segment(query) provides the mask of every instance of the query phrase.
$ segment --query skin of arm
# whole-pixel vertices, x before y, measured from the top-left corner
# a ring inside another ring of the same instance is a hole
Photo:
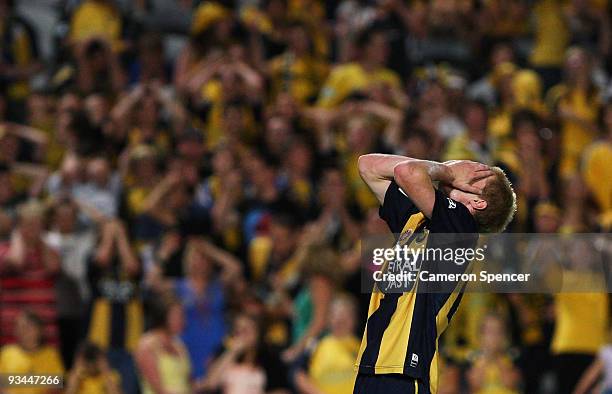
[[[315,275],[310,280],[309,286],[313,304],[313,315],[307,329],[300,340],[285,351],[283,355],[286,360],[293,360],[303,352],[311,339],[316,338],[324,329],[327,323],[327,318],[333,290],[332,285],[328,279],[321,276]]]
[[[83,362],[81,358],[80,358],[75,361],[75,364],[72,370],[69,374],[67,381],[67,386],[65,392],[67,394],[78,394],[82,380],[84,377],[84,371]]]
[[[207,375],[200,383],[196,384],[197,389],[202,390],[214,390],[219,389],[222,383],[224,373],[235,361],[241,350],[240,346],[231,346],[216,360],[215,360],[211,366]]]
[[[241,265],[238,259],[231,254],[216,246],[209,241],[203,240],[200,245],[200,247],[204,248],[205,254],[215,263],[221,267],[221,278],[224,283],[229,283],[240,276],[241,272]]]
[[[105,389],[106,393],[115,393],[120,394],[123,392],[120,386],[112,373],[112,371],[105,357],[100,357],[98,361],[98,368],[101,372],[103,376],[104,384]]]
[[[432,181],[438,181],[450,185],[453,181],[453,176],[451,171],[446,165],[439,163],[421,160],[414,160],[407,162],[402,162],[394,166],[394,179],[399,186],[408,196],[422,213],[429,218],[431,218],[435,201],[435,189]]]
[[[163,223],[170,226],[174,224],[175,218],[167,209],[162,209],[162,204],[166,196],[180,181],[180,175],[173,172],[170,172],[158,183],[147,197],[144,203],[144,211]]]
[[[110,262],[110,260],[113,254],[114,238],[115,226],[113,222],[108,222],[104,224],[102,230],[102,234],[100,242],[95,252],[95,261],[97,265],[103,266],[107,266]]]
[[[164,394],[166,393],[162,386],[161,379],[157,366],[157,353],[153,342],[154,338],[152,336],[148,336],[142,339],[135,353],[135,360],[138,368],[141,374],[153,391],[158,394]]]
[[[111,116],[113,120],[123,127],[127,127],[128,123],[128,117],[132,110],[139,101],[143,96],[144,92],[144,87],[141,83],[134,88],[127,94],[123,96],[111,111]]]
[[[295,383],[298,389],[301,394],[322,394],[317,388],[313,381],[309,377],[307,372],[303,370],[299,370],[295,375]]]
[[[427,217],[431,217],[435,200],[435,191],[433,182],[437,182],[454,188],[466,193],[481,194],[482,188],[471,184],[477,180],[489,177],[493,173],[485,164],[467,161],[454,161],[443,163],[415,159],[394,155],[369,154],[359,157],[359,170],[362,178],[374,193],[382,205],[384,201],[384,196],[391,180],[394,179],[401,189]]]
[[[603,371],[603,363],[600,357],[597,357],[596,359],[589,367],[584,373],[575,388],[573,394],[585,394],[589,392],[588,390],[597,382],[597,380]]]
[[[367,113],[373,114],[381,118],[387,122],[387,124],[384,130],[383,134],[385,142],[390,146],[395,146],[399,145],[401,137],[401,127],[404,116],[402,110],[374,101],[369,101],[361,104],[361,109]]]
[[[124,225],[120,222],[117,221],[115,225],[116,227],[115,236],[118,253],[119,258],[122,266],[126,271],[130,275],[134,275],[138,274],[140,267],[139,261],[133,251],[128,238],[127,232]]]
[[[11,234],[11,237],[9,251],[6,257],[6,261],[10,264],[17,268],[23,266],[25,258],[25,244],[22,236],[18,229]]]
[[[375,154],[367,154],[359,157],[358,162],[359,173],[361,177],[375,195],[380,203],[383,204],[386,191],[391,182],[394,178],[394,169],[397,164],[408,161],[413,160],[407,157],[397,155]]]
[[[45,266],[48,272],[53,273],[59,272],[61,268],[61,261],[60,256],[57,251],[53,249],[47,245],[43,242],[43,257]]]
[[[467,378],[468,382],[471,392],[475,392],[480,389],[484,380],[484,369],[480,367],[476,366],[472,366],[467,374]]]

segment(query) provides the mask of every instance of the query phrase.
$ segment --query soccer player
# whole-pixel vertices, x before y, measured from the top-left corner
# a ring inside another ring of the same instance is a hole
[[[434,233],[456,233],[472,235],[469,247],[475,247],[478,232],[502,232],[512,219],[516,208],[516,198],[510,183],[501,169],[470,161],[453,161],[442,163],[413,159],[401,156],[378,154],[369,154],[359,157],[359,170],[362,178],[377,197],[381,205],[379,213],[392,232],[398,235],[398,243],[410,246],[426,237],[426,246],[431,247]],[[436,393],[439,361],[438,340],[458,307],[465,284],[458,283],[452,291],[436,292],[423,291],[418,282],[407,291],[385,292],[378,290],[372,292],[366,327],[356,363],[358,371],[353,394]]]

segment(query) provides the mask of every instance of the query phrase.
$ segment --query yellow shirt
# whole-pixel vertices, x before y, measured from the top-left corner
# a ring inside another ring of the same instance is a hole
[[[578,170],[579,160],[584,150],[593,140],[595,136],[595,132],[585,127],[580,123],[566,120],[561,122],[561,155],[560,172],[562,176],[569,176],[573,174]],[[596,122],[600,107],[600,103],[596,96],[588,97],[587,92],[575,89],[577,90],[569,90],[560,98],[558,106],[562,109],[569,110],[582,119],[594,123]]]
[[[12,62],[14,66],[27,67],[35,61],[35,47],[27,30],[22,26],[18,24],[16,28],[11,29],[12,36],[10,41],[4,50],[10,53]],[[21,100],[26,98],[30,92],[29,82],[22,80],[16,80],[10,82],[7,87],[7,93],[8,97],[14,100]],[[3,30],[7,27],[0,23],[0,39],[4,40],[6,38],[2,36]]]
[[[612,222],[612,167],[610,163],[612,156],[612,144],[608,141],[601,141],[593,144],[586,150],[583,158],[582,175],[589,190],[593,196],[600,210],[600,222],[604,227],[609,226]]]
[[[347,63],[334,68],[331,72],[321,91],[317,104],[322,107],[331,108],[339,104],[352,93],[366,88],[373,85],[382,84],[395,88],[399,88],[401,83],[399,76],[391,70],[382,67],[374,71],[368,72],[358,63]]]
[[[484,369],[484,380],[481,388],[474,394],[517,394],[518,391],[508,388],[502,383],[502,376],[503,372],[512,367],[512,361],[509,356],[505,355],[496,360],[494,363],[489,362],[482,358],[477,358],[475,362],[476,367]]]
[[[196,127],[205,130],[205,142],[206,146],[212,149],[219,144],[227,140],[227,130],[224,129],[223,120],[227,102],[223,94],[223,87],[221,82],[217,79],[213,79],[204,85],[201,90],[201,97],[210,105],[206,115],[203,119],[197,118],[194,123]],[[239,106],[243,121],[240,140],[252,142],[256,136],[257,129],[256,116],[252,107],[247,104]]]
[[[192,392],[190,386],[190,378],[191,368],[189,358],[185,348],[181,345],[179,355],[170,354],[166,352],[159,352],[157,361],[161,384],[164,390],[170,392],[178,394],[187,394]],[[143,388],[143,394],[153,394],[154,392],[148,384],[144,381]]]
[[[353,391],[353,387],[355,379],[355,374],[353,366],[359,350],[360,342],[358,338],[352,336],[342,338],[331,335],[328,335],[322,339],[315,349],[311,359],[308,373],[316,386],[322,393],[329,394],[351,394]]]
[[[306,57],[296,58],[292,53],[285,53],[274,58],[270,61],[269,66],[271,74],[273,93],[274,96],[281,92],[289,92],[294,99],[301,103],[305,103],[310,99],[315,97],[327,73],[327,65],[317,61],[311,57]]]
[[[94,37],[101,37],[107,39],[115,47],[119,42],[122,26],[120,16],[114,7],[108,5],[97,1],[90,0],[84,2],[77,8],[72,17],[70,31],[70,39],[76,41],[82,41]]]
[[[533,10],[536,20],[534,45],[530,57],[530,61],[533,66],[540,67],[552,67],[559,66],[563,63],[565,52],[569,42],[569,34],[562,8],[562,2],[557,0],[540,0],[535,6]]]
[[[606,342],[608,322],[608,293],[579,293],[559,292],[555,297],[556,324],[551,347],[554,353],[579,353],[596,354],[599,348]],[[600,282],[601,278],[597,274],[566,271],[563,274],[563,286],[569,289],[589,287],[596,282]],[[605,289],[603,283],[600,288]]]
[[[88,376],[83,379],[80,384],[78,390],[78,394],[113,394],[106,391],[105,380],[104,376],[100,374],[95,376]],[[110,379],[114,382],[115,386],[120,386],[120,375],[115,371],[113,370],[109,373],[111,374]]]
[[[448,355],[455,360],[463,362],[467,359],[468,355],[472,353],[478,348],[480,340],[480,334],[483,317],[489,312],[499,309],[499,301],[495,294],[476,292],[466,292],[460,305],[453,318],[453,324],[450,324],[444,335],[444,347]]]
[[[57,350],[50,346],[44,346],[40,349],[34,352],[27,352],[17,345],[5,345],[0,351],[0,373],[27,374],[53,374],[64,375],[64,368],[60,356]],[[28,394],[41,394],[46,392],[48,388],[27,388]],[[3,393],[10,394],[15,394],[24,393],[23,389],[4,389]]]

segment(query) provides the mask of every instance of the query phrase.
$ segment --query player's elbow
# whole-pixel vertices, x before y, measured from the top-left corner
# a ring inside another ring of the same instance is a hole
[[[422,171],[420,167],[413,162],[405,162],[399,164],[394,167],[394,180],[405,189],[411,187],[409,186],[413,184],[418,183],[420,179],[424,179],[427,178],[427,174]]]
[[[371,154],[367,154],[359,156],[358,161],[358,169],[360,174],[363,179],[370,178],[373,173],[373,169],[375,165],[375,155]]]
[[[406,181],[414,177],[415,173],[415,167],[409,162],[401,163],[395,166],[393,170],[394,178],[397,182]]]

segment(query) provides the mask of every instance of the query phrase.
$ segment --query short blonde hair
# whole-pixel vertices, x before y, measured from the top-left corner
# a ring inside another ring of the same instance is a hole
[[[46,212],[46,207],[41,203],[35,200],[32,200],[27,202],[20,204],[17,209],[17,215],[19,220],[38,219],[43,219]]]
[[[477,210],[474,214],[475,219],[481,232],[495,233],[504,231],[508,225],[512,220],[517,209],[515,193],[509,180],[503,170],[498,167],[490,167],[494,174],[494,178],[490,179],[484,188],[481,196],[487,203],[487,207],[483,210]]]

